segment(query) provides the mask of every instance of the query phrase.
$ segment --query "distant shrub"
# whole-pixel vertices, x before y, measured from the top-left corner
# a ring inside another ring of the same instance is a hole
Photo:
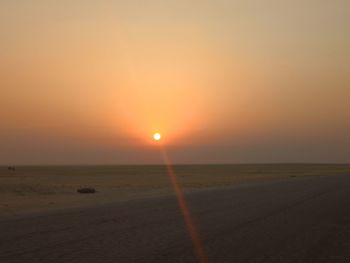
[[[96,189],[89,187],[83,187],[85,188],[81,188],[77,189],[77,192],[80,193],[85,194],[92,193],[96,193]]]
[[[16,169],[14,166],[10,166],[9,165],[8,170],[13,171],[17,170]]]

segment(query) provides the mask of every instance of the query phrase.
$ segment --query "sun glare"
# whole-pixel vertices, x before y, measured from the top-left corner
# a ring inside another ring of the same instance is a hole
[[[156,141],[158,141],[162,138],[161,137],[160,133],[156,133],[153,135],[153,139]]]

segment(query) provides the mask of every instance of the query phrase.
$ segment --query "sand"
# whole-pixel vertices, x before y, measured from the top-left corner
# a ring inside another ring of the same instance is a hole
[[[295,179],[294,178],[238,185],[227,188],[220,188],[188,193],[186,197],[192,216],[204,245],[204,251],[211,263],[249,263],[266,262],[341,263],[350,262],[350,176],[312,176]],[[8,220],[0,220],[0,263],[21,263],[25,262],[46,263],[72,262],[77,263],[93,263],[98,262],[109,263],[122,262],[155,263],[195,263],[197,260],[175,197],[167,196],[141,199],[88,208],[67,210]]]
[[[172,194],[165,166],[17,166],[14,172],[5,167],[0,167],[0,218],[15,217],[28,214],[41,213],[70,208],[78,208],[118,202],[123,202],[128,200],[149,198]],[[350,174],[350,165],[288,164],[247,165],[178,165],[174,167],[178,178],[184,191],[193,191],[224,187],[245,183],[273,180],[296,180],[300,177],[311,176],[329,176]],[[94,194],[78,194],[77,189],[81,187],[94,187],[98,192]]]

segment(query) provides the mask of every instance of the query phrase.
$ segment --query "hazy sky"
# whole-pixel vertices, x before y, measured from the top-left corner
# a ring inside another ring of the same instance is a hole
[[[163,133],[163,142],[173,161],[179,163],[299,162],[350,162],[350,1],[346,0],[206,0],[140,0],[116,1],[109,0],[91,1],[85,0],[35,1],[3,0],[0,4],[0,164],[30,164],[161,163],[158,147],[151,139],[154,132]]]

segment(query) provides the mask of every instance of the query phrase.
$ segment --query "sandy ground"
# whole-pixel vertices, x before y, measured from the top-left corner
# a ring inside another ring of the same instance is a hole
[[[347,176],[329,176],[294,178],[232,186],[228,188],[216,189],[187,193],[186,198],[205,250],[209,262],[228,263],[316,263],[350,263],[350,175]],[[9,220],[0,220],[0,262],[5,263],[50,262],[54,263],[63,262],[87,263],[100,262],[171,263],[198,262],[194,253],[176,199],[172,196],[141,199],[95,207],[67,210]]]
[[[135,199],[141,199],[172,194],[172,189],[169,182],[165,167],[161,166],[49,166],[27,167],[16,167],[16,171],[11,171],[6,167],[0,167],[0,218],[16,217],[26,214],[38,213],[62,209],[95,206]],[[350,165],[310,165],[296,164],[292,165],[277,164],[273,165],[184,165],[175,166],[176,174],[185,192],[220,187],[228,187],[239,184],[290,178],[310,176],[335,175],[350,174]],[[99,192],[95,194],[83,195],[76,192],[79,187],[94,187]]]

